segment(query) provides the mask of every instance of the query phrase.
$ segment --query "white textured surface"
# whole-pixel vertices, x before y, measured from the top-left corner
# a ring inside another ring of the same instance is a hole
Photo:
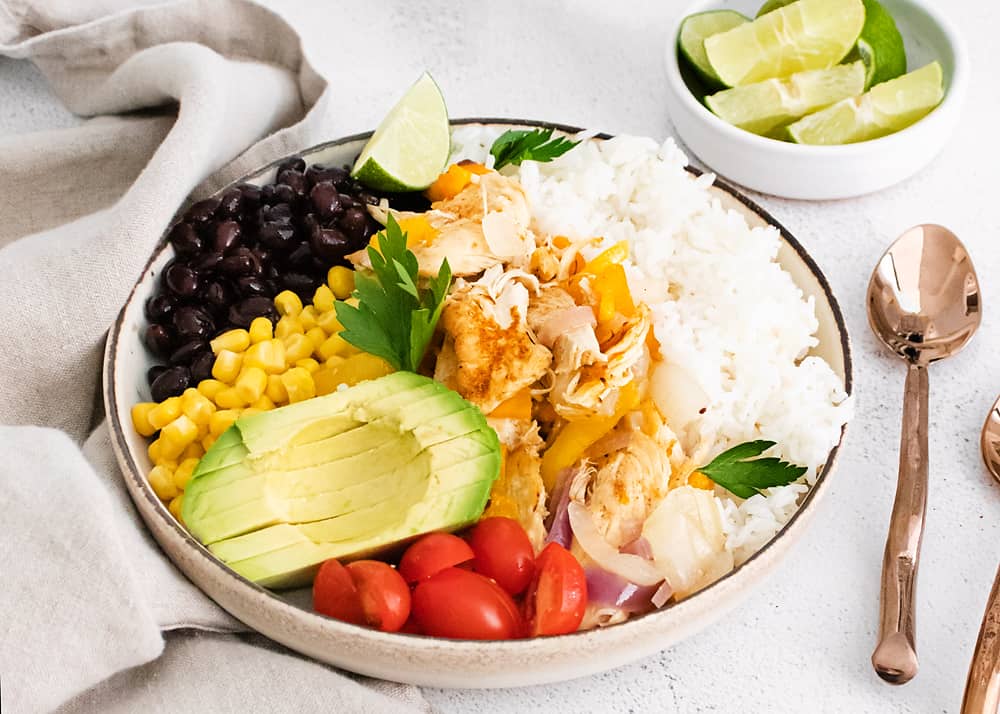
[[[827,275],[844,311],[854,340],[857,411],[834,484],[809,533],[772,579],[718,625],[659,655],[603,675],[559,685],[500,691],[427,691],[427,696],[441,711],[704,712],[957,712],[970,655],[1000,551],[1000,489],[989,481],[978,454],[978,429],[1000,387],[1000,222],[996,208],[1000,186],[999,95],[995,74],[1000,60],[994,35],[1000,12],[994,3],[954,0],[946,7],[970,44],[974,78],[963,120],[953,141],[928,169],[901,185],[869,197],[841,202],[807,203],[756,197],[805,244]],[[647,2],[448,3],[440,2],[320,3],[271,0],[302,32],[315,63],[327,74],[344,110],[329,137],[371,128],[420,70],[429,69],[444,89],[452,116],[506,116],[554,120],[621,133],[640,133],[660,138],[671,133],[661,63],[664,28],[684,4],[670,0]],[[941,222],[962,237],[974,257],[984,289],[985,317],[981,333],[960,357],[931,367],[931,486],[916,613],[922,672],[909,685],[894,689],[875,678],[868,661],[875,636],[882,547],[894,491],[903,370],[869,335],[863,303],[869,272],[888,242],[912,223]],[[0,60],[0,135],[73,124],[47,92],[36,70],[22,63]]]

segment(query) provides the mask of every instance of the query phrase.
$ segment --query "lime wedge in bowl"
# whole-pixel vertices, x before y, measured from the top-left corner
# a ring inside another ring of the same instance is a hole
[[[865,12],[862,0],[799,0],[748,23],[709,37],[703,42],[711,68],[724,84],[730,87],[754,83],[768,79],[785,77],[804,70],[829,68],[841,61],[853,47],[864,25]]]
[[[802,144],[831,145],[861,142],[881,137],[906,128],[925,116],[940,103],[944,96],[942,67],[935,61],[915,71],[876,86],[861,96],[844,100],[791,124],[787,129],[792,141]]]
[[[382,191],[411,191],[424,189],[436,179],[445,167],[450,153],[450,135],[449,120],[444,100],[440,90],[429,74],[424,73],[385,117],[361,152],[350,174],[366,186]]]
[[[863,0],[866,13],[865,23],[855,46],[846,59],[851,60],[859,59],[864,62],[867,70],[866,89],[905,74],[907,67],[907,61],[903,39],[892,17],[877,0]]]
[[[701,80],[710,87],[723,86],[709,63],[704,46],[704,39],[747,23],[749,19],[737,12],[730,10],[720,10],[697,13],[687,17],[682,22],[678,36],[678,50],[681,56],[698,75]]]
[[[728,123],[756,134],[766,135],[788,123],[847,98],[857,96],[864,91],[865,67],[860,61],[824,69],[799,72],[786,79],[771,79],[761,82],[725,90],[706,97],[705,103],[711,111]]]

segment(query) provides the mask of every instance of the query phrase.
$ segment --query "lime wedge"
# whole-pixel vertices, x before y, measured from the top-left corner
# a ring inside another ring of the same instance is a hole
[[[804,70],[829,68],[841,61],[854,45],[864,24],[865,14],[863,0],[799,0],[753,21],[707,38],[704,45],[711,66],[725,86],[738,86],[775,78],[782,78]]]
[[[905,128],[922,118],[942,101],[944,94],[941,67],[936,61],[903,76],[875,86],[864,95],[839,102],[823,110],[805,117],[789,126],[788,131],[793,141],[802,144],[834,145],[861,142],[887,135]]]
[[[892,17],[877,0],[863,0],[866,13],[865,23],[855,46],[846,59],[864,61],[867,71],[865,88],[899,77],[906,72],[907,62],[903,39]]]
[[[387,115],[363,149],[350,174],[369,188],[387,191],[411,191],[424,189],[436,179],[445,167],[450,153],[450,127],[445,102],[439,88],[429,74],[424,73]]]
[[[862,61],[845,65],[837,65],[832,68],[799,72],[786,79],[774,79],[721,91],[706,98],[706,106],[728,123],[757,134],[767,135],[773,130],[811,113],[847,98],[853,97],[864,92],[865,70]]]
[[[702,81],[711,87],[719,87],[723,86],[709,63],[704,46],[704,40],[709,37],[749,22],[748,18],[737,12],[729,10],[722,10],[697,13],[683,19],[678,36],[678,50],[681,56],[695,71]]]
[[[755,17],[759,18],[767,14],[794,2],[796,0],[767,0],[758,11]]]

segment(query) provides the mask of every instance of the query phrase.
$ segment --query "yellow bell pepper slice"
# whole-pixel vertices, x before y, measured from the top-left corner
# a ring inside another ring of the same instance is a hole
[[[532,399],[531,393],[529,388],[525,388],[513,396],[496,407],[488,416],[492,418],[500,418],[531,420]]]
[[[472,174],[483,174],[489,171],[485,166],[474,162],[463,162],[453,164],[432,183],[424,192],[425,197],[433,203],[452,198],[462,191],[470,183]]]
[[[567,423],[559,433],[552,445],[548,448],[542,458],[541,471],[546,491],[552,493],[557,484],[557,477],[562,470],[571,466],[581,459],[587,449],[606,435],[613,429],[624,415],[634,410],[638,405],[638,389],[633,381],[622,388],[613,414],[609,415],[600,415],[581,420]]]
[[[623,263],[629,257],[629,247],[628,242],[623,240],[613,245],[601,253],[584,266],[584,271],[592,273],[596,275],[601,273],[611,265]]]
[[[603,323],[612,319],[616,313],[620,313],[626,317],[634,317],[636,310],[635,305],[629,289],[627,278],[622,265],[618,264],[610,264],[598,276],[594,284],[595,291],[599,296],[598,313],[597,318],[599,323]]]

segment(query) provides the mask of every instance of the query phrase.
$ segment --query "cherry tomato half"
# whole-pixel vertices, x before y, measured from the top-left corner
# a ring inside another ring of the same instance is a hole
[[[536,571],[525,598],[525,616],[528,621],[528,635],[533,636],[567,634],[577,630],[583,618],[587,603],[586,573],[574,556],[560,544],[552,542],[543,549],[536,561]]]
[[[399,563],[399,574],[409,583],[421,581],[437,573],[446,568],[455,566],[473,559],[474,553],[469,544],[457,536],[446,533],[431,533],[419,539],[408,548]]]
[[[469,536],[469,543],[475,554],[474,571],[491,578],[511,595],[518,595],[526,589],[531,581],[535,568],[534,550],[524,528],[515,520],[504,517],[491,517],[482,520],[473,528]]]
[[[511,639],[523,636],[524,621],[513,599],[493,581],[479,574],[451,566],[418,584],[413,594],[413,615],[417,624],[424,633],[431,636],[481,640]]]
[[[398,572],[384,562],[369,560],[356,561],[344,566],[334,559],[322,563],[313,585],[313,606],[316,611],[333,618],[390,632],[398,631],[404,624],[409,616],[411,608],[411,596],[408,586]]]

